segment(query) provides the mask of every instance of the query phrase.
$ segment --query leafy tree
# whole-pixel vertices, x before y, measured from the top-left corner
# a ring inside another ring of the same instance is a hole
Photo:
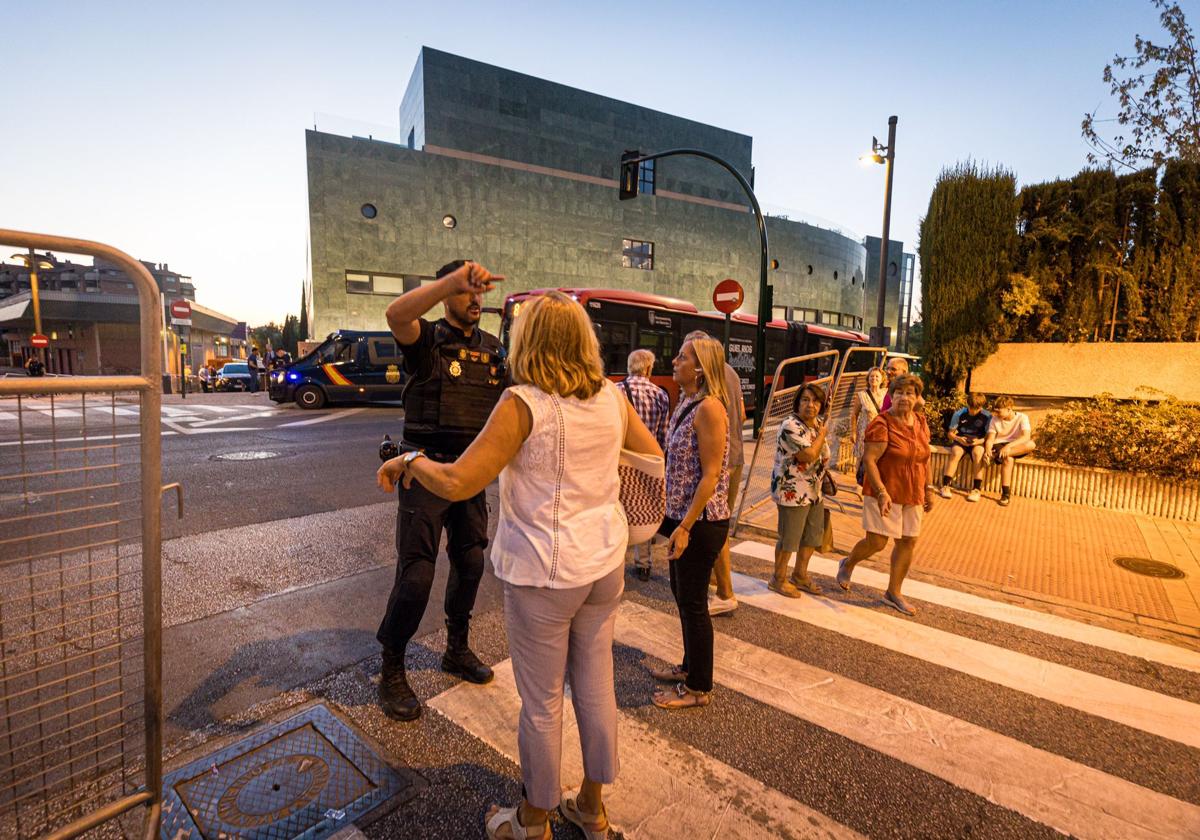
[[[299,323],[297,316],[288,314],[285,318],[281,331],[281,346],[294,357],[297,355],[298,349]]]
[[[1115,121],[1119,127],[1111,138],[1102,137],[1097,125],[1108,121],[1097,118],[1098,111],[1085,114],[1081,127],[1084,140],[1093,148],[1087,159],[1094,164],[1102,160],[1133,169],[1144,162],[1159,167],[1172,157],[1200,163],[1200,73],[1193,33],[1179,4],[1160,0],[1151,0],[1160,11],[1160,23],[1169,39],[1164,43],[1156,43],[1135,34],[1135,54],[1130,56],[1116,55],[1104,70],[1103,76],[1119,106]]]
[[[1144,260],[1145,272],[1140,295],[1144,316],[1142,333],[1149,339],[1167,341],[1200,340],[1200,162],[1170,161],[1165,168],[1158,196],[1158,227],[1157,246],[1153,260]]]
[[[282,330],[273,320],[265,325],[252,328],[249,332],[251,347],[257,347],[260,353],[265,353],[268,347],[274,348],[282,346]]]
[[[982,169],[971,161],[942,172],[931,195],[928,211],[920,226],[919,249],[922,268],[922,309],[927,351],[924,358],[927,374],[935,388],[946,393],[994,351],[1003,330],[1001,304],[1017,246],[1015,176],[1004,168]]]

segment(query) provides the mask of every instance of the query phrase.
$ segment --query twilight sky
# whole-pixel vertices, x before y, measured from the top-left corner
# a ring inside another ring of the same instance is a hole
[[[1131,53],[1135,33],[1163,40],[1150,0],[1044,0],[865,2],[504,2],[415,3],[317,2],[99,3],[14,1],[7,9],[0,89],[8,121],[0,137],[0,227],[99,239],[193,277],[199,302],[255,324],[296,312],[306,267],[307,201],[303,130],[309,128],[396,138],[399,103],[421,46],[425,45],[754,136],[757,193],[767,210],[835,225],[858,236],[880,233],[884,169],[857,164],[873,133],[885,139],[888,115],[899,115],[892,234],[911,250],[939,170],[965,158],[1009,166],[1022,184],[1073,174],[1087,162],[1078,126],[1085,111],[1117,112],[1100,74],[1113,53]],[[1200,2],[1183,3],[1193,27],[1200,25]]]

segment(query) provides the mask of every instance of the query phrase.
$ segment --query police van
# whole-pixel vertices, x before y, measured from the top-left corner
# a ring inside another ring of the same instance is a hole
[[[341,330],[331,334],[309,354],[283,369],[272,372],[268,388],[270,398],[277,403],[294,401],[301,409],[318,409],[330,403],[352,402],[396,401],[401,400],[404,386],[403,359],[392,333]]]

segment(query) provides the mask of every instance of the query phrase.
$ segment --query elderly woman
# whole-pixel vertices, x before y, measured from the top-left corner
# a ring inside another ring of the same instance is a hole
[[[651,672],[656,679],[677,684],[654,693],[653,703],[662,709],[676,709],[709,705],[713,683],[713,630],[708,605],[708,581],[728,533],[730,513],[728,501],[729,486],[727,401],[722,345],[710,337],[687,339],[673,362],[673,378],[680,387],[680,401],[670,421],[667,439],[666,516],[659,534],[669,538],[670,584],[680,615],[684,653],[682,664]]]
[[[808,383],[798,391],[794,400],[792,414],[784,419],[777,434],[777,444],[771,479],[771,494],[778,510],[778,539],[776,544],[774,578],[767,587],[787,597],[799,598],[802,590],[817,595],[824,593],[808,574],[808,565],[815,550],[821,546],[824,534],[824,508],[822,498],[822,481],[828,468],[831,452],[827,440],[828,424],[821,422],[820,415],[827,401],[825,390],[815,383]],[[789,578],[787,571],[792,553],[797,555],[795,568]]]
[[[924,513],[932,509],[935,492],[929,481],[930,435],[924,414],[916,410],[924,386],[917,376],[899,374],[889,382],[890,407],[870,422],[865,433],[863,526],[866,534],[839,565],[836,580],[843,590],[849,590],[852,572],[857,564],[885,548],[889,539],[894,540],[888,587],[883,597],[884,603],[905,615],[912,616],[917,612],[901,595],[901,587],[911,564]]]
[[[456,462],[445,465],[411,452],[386,463],[379,471],[379,483],[387,490],[398,480],[415,481],[450,501],[472,497],[499,475],[500,514],[491,560],[497,577],[503,582],[506,625],[515,680],[522,703],[518,742],[526,800],[516,807],[492,807],[485,820],[489,838],[549,838],[548,810],[557,807],[589,837],[607,837],[608,823],[602,800],[602,785],[613,782],[617,772],[617,716],[612,649],[615,615],[621,597],[628,526],[619,502],[618,459],[622,447],[661,458],[660,446],[621,392],[604,377],[596,335],[581,305],[560,292],[549,292],[530,301],[515,320],[509,366],[515,385],[505,392],[479,436]],[[582,748],[585,777],[578,795],[563,797],[560,781],[564,673],[569,677]]]
[[[665,447],[666,426],[670,411],[668,394],[665,390],[652,382],[649,377],[655,361],[655,356],[650,350],[639,348],[631,352],[627,359],[628,376],[620,383],[620,387],[645,425],[654,436],[660,447]],[[652,575],[650,544],[633,546],[635,573],[640,580],[648,581]]]
[[[855,394],[851,407],[850,427],[853,431],[853,453],[856,465],[861,463],[864,445],[864,437],[867,426],[881,411],[883,403],[887,396],[886,378],[881,368],[872,368],[867,372],[866,387]]]

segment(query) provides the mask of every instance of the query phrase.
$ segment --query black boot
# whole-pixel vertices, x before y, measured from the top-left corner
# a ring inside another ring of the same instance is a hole
[[[422,706],[406,680],[404,653],[384,649],[382,657],[382,668],[379,689],[379,700],[381,708],[389,718],[402,721],[414,721],[421,715]]]
[[[476,684],[485,684],[491,682],[494,676],[492,669],[481,662],[468,646],[468,624],[452,625],[448,619],[446,623],[448,634],[447,648],[441,663],[442,670]]]

